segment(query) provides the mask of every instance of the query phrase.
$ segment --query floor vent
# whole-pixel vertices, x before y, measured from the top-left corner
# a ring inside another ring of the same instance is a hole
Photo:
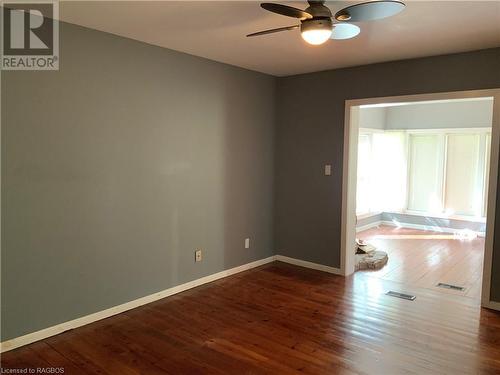
[[[465,289],[465,287],[458,286],[444,283],[438,283],[437,286],[438,287],[454,290],[460,291],[464,291]]]
[[[412,301],[416,299],[416,296],[403,293],[392,291],[390,291],[386,293],[386,295],[399,298],[408,300]]]

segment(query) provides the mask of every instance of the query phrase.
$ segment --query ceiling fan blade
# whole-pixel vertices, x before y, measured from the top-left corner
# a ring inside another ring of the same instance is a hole
[[[360,28],[356,25],[348,23],[337,23],[339,24],[335,24],[332,33],[331,39],[338,40],[343,40],[353,38],[357,36],[360,32]]]
[[[400,12],[405,8],[405,4],[401,1],[397,0],[376,0],[353,5],[342,9],[335,14],[335,19],[339,21],[345,21],[356,22],[377,20],[392,16]]]
[[[311,14],[302,10],[292,7],[284,5],[272,3],[261,3],[261,7],[266,10],[272,12],[282,15],[295,18],[302,19],[310,19],[314,17]]]
[[[299,25],[293,25],[295,26],[290,26],[272,29],[263,31],[257,32],[250,34],[247,35],[247,37],[250,37],[262,35],[274,33],[278,32],[291,30],[296,29],[300,27]]]

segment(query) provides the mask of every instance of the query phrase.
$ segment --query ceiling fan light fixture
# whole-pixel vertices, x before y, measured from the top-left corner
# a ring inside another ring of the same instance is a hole
[[[311,20],[307,20],[302,22],[301,27],[301,35],[304,40],[308,43],[312,45],[320,45],[324,43],[330,39],[332,34],[333,25],[331,19],[315,19]]]
[[[330,39],[332,32],[327,30],[307,30],[309,31],[302,32],[302,38],[308,43],[312,45],[320,45],[324,43],[328,40]]]
[[[350,14],[347,12],[341,12],[343,13],[339,13],[335,16],[336,20],[341,21],[348,21],[352,18]]]
[[[405,7],[405,3],[401,0],[357,0],[362,2],[353,4],[341,9],[334,16],[328,6],[325,6],[325,0],[308,0],[309,7],[303,10],[285,5],[273,3],[262,3],[261,7],[268,11],[285,16],[295,18],[300,20],[300,24],[256,32],[246,35],[250,37],[275,33],[289,30],[293,30],[300,27],[302,39],[312,45],[320,45],[331,39],[337,40],[350,39],[356,37],[360,32],[360,27],[351,23],[379,20],[393,16],[402,11]]]

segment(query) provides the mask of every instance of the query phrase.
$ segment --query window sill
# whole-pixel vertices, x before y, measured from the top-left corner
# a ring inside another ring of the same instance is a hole
[[[435,213],[417,211],[405,210],[403,211],[383,211],[392,214],[396,214],[407,215],[427,217],[431,217],[435,218],[462,221],[482,223],[486,223],[486,218],[484,217],[471,216],[461,215],[450,215]]]

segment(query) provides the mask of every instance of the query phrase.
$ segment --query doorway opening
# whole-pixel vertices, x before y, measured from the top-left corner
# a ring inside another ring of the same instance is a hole
[[[342,221],[343,254],[341,267],[345,275],[351,274],[361,266],[366,266],[363,255],[355,254],[360,242],[369,244],[363,249],[382,251],[388,254],[388,263],[379,270],[358,270],[368,276],[384,280],[482,300],[483,306],[492,307],[489,298],[489,285],[493,244],[493,229],[498,167],[499,121],[499,90],[481,91],[356,100],[346,102],[346,131],[344,161],[344,185]]]

